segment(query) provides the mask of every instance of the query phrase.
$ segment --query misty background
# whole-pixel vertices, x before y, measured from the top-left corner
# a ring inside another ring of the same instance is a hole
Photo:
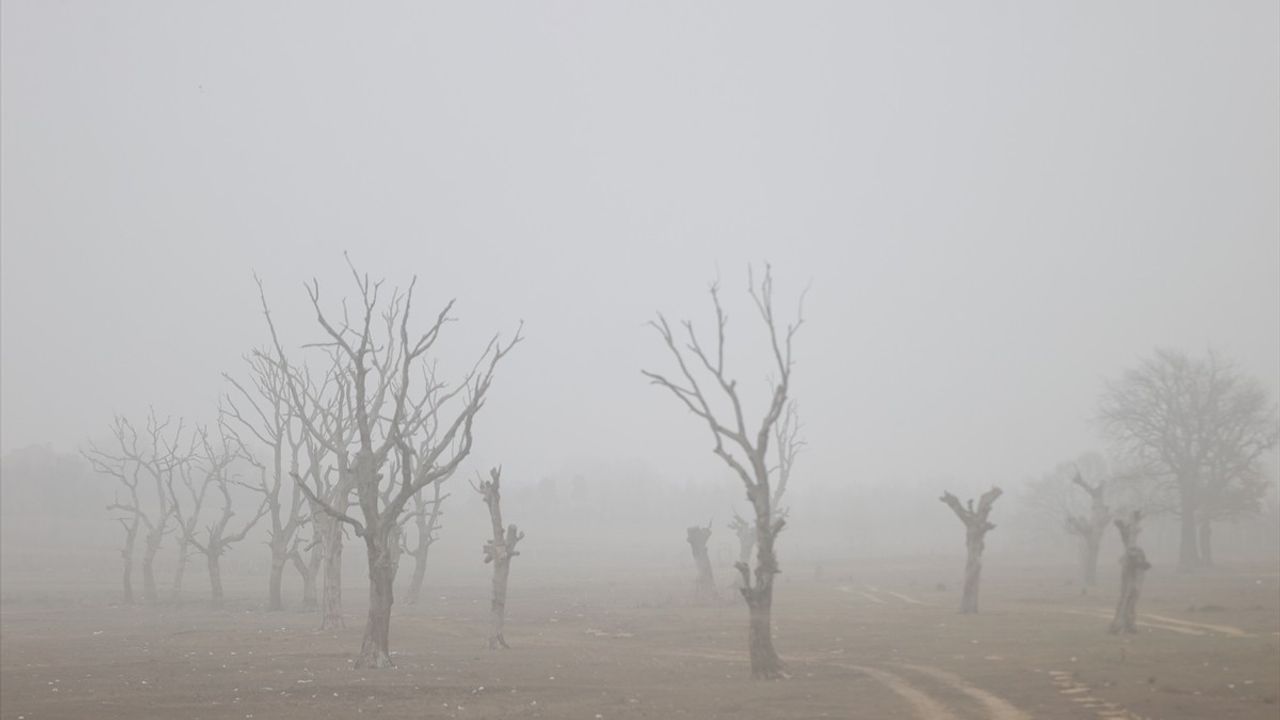
[[[707,428],[639,374],[670,362],[649,321],[657,310],[711,327],[707,283],[719,277],[730,315],[731,371],[763,403],[767,366],[737,359],[765,345],[745,293],[747,263],[773,262],[782,309],[809,287],[793,382],[807,442],[787,496],[796,519],[781,542],[784,569],[856,554],[960,553],[961,529],[936,497],[945,488],[967,497],[997,483],[1010,492],[1086,451],[1106,449],[1093,420],[1104,383],[1159,346],[1224,353],[1277,396],[1280,380],[1280,53],[1273,41],[1280,14],[1276,3],[1147,3],[963,7],[722,4],[330,7],[241,3],[191,6],[6,2],[1,8],[0,404],[4,569],[12,573],[33,545],[114,576],[118,529],[104,511],[112,484],[74,461],[77,448],[105,437],[113,412],[139,419],[148,409],[211,424],[226,373],[243,373],[243,354],[269,341],[251,272],[259,273],[287,348],[322,338],[301,283],[316,277],[329,309],[353,291],[343,252],[363,271],[402,286],[418,275],[417,318],[457,297],[456,317],[439,346],[443,363],[467,363],[493,334],[525,322],[527,339],[501,367],[465,471],[452,480],[436,570],[480,573],[483,509],[465,479],[500,462],[510,491],[506,514],[529,533],[522,564],[585,562],[621,545],[677,574],[688,563],[684,527],[714,520],[713,559],[722,560],[737,544],[725,525],[743,493],[715,456]],[[1013,554],[1050,532],[1065,564],[1075,555],[1062,529],[1035,522],[1011,496],[995,509],[990,551]],[[1277,534],[1273,491],[1264,528],[1220,533],[1223,558]],[[231,573],[266,565],[259,545],[247,543],[228,556]],[[1170,557],[1154,527],[1149,547],[1157,567]],[[45,516],[76,534],[54,533]]]

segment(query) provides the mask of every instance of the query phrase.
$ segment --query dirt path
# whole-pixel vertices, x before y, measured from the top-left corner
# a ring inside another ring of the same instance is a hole
[[[904,699],[912,708],[915,716],[923,720],[959,720],[957,716],[950,712],[947,708],[900,676],[887,671],[865,666],[832,663],[833,666],[860,672],[876,680]]]
[[[986,709],[989,720],[1030,720],[1030,715],[1022,711],[1003,698],[980,688],[970,683],[954,673],[928,666],[902,663],[895,663],[895,666],[928,676],[961,692],[978,702]]]

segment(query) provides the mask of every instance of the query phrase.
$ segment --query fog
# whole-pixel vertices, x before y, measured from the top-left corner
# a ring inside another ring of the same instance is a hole
[[[730,582],[738,543],[725,524],[749,508],[740,479],[715,455],[708,427],[639,371],[672,371],[671,356],[650,323],[658,313],[715,332],[709,284],[717,281],[728,316],[728,368],[753,419],[766,410],[774,371],[764,329],[748,295],[748,270],[772,265],[779,312],[790,319],[807,288],[791,383],[805,441],[787,495],[792,520],[778,544],[782,565],[806,577],[851,559],[948,557],[958,578],[964,530],[936,498],[946,489],[965,499],[1003,486],[988,552],[1030,565],[1076,562],[1060,520],[1026,511],[1027,483],[1088,452],[1114,453],[1097,420],[1105,385],[1160,347],[1221,354],[1276,399],[1280,388],[1280,12],[1275,3],[555,3],[426,5],[59,3],[13,1],[0,7],[0,411],[6,598],[81,591],[74,571],[114,589],[120,528],[103,509],[117,489],[77,458],[91,443],[110,444],[110,419],[157,413],[208,425],[249,353],[271,343],[253,276],[258,274],[286,351],[325,340],[303,285],[314,278],[329,312],[357,296],[348,265],[404,289],[415,276],[414,326],[422,330],[450,299],[458,302],[433,354],[446,372],[463,373],[495,332],[510,337],[522,321],[525,340],[502,362],[476,426],[475,448],[454,476],[427,582],[482,587],[490,569],[478,562],[489,519],[468,480],[501,464],[507,517],[527,532],[512,586],[657,573],[663,597],[681,596],[693,573],[684,528],[710,522],[718,583]],[[1264,459],[1268,490],[1260,516],[1221,528],[1220,556],[1274,562],[1280,523],[1274,449]],[[262,526],[226,556],[229,596],[255,598],[268,562]],[[1177,528],[1168,515],[1151,526],[1147,548],[1159,568],[1176,560]],[[361,598],[365,557],[352,537],[345,560],[351,598]],[[1108,534],[1103,572],[1121,545]],[[912,580],[931,586],[943,579],[931,570]]]

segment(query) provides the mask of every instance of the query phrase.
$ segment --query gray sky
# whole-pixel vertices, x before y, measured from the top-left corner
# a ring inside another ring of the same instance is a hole
[[[207,420],[241,353],[266,339],[250,271],[262,274],[289,344],[318,339],[300,283],[317,275],[328,299],[350,292],[341,251],[370,273],[401,282],[418,273],[422,316],[455,295],[461,320],[440,346],[457,363],[477,353],[486,335],[525,320],[528,339],[502,370],[481,424],[476,457],[527,479],[595,458],[640,458],[671,479],[722,477],[706,429],[638,374],[642,366],[666,368],[657,336],[642,326],[655,310],[707,320],[706,282],[720,273],[730,305],[732,342],[745,352],[764,347],[744,297],[746,263],[773,261],[783,303],[812,281],[795,379],[810,445],[795,482],[872,482],[951,478],[968,483],[1015,482],[1098,444],[1089,422],[1102,381],[1159,344],[1227,352],[1276,391],[1280,384],[1280,9],[1275,2],[977,3],[539,3],[481,4],[91,3],[6,0],[2,7],[2,449],[48,441],[66,449],[104,430],[113,410],[138,415],[146,406]],[[738,363],[742,383],[763,392],[761,365]]]

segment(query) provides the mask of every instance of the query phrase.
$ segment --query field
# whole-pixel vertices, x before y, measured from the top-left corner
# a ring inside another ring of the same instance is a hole
[[[946,574],[938,562],[924,560],[782,576],[775,611],[778,648],[788,663],[789,679],[768,684],[749,681],[745,651],[745,609],[729,598],[714,607],[689,603],[671,576],[555,585],[514,574],[508,626],[509,651],[484,651],[487,594],[483,585],[432,588],[428,603],[396,607],[392,630],[396,669],[361,672],[350,667],[362,633],[360,578],[353,577],[346,592],[348,629],[318,633],[314,616],[303,612],[264,613],[244,598],[217,612],[197,602],[154,610],[106,605],[91,599],[13,597],[0,610],[0,719],[15,720],[66,718],[553,718],[916,718],[1012,720],[1019,718],[1274,718],[1280,715],[1280,579],[1274,567],[1240,567],[1192,577],[1152,573],[1141,606],[1142,632],[1122,639],[1105,633],[1112,594],[1106,587],[1085,597],[1059,573],[1030,568],[989,569],[979,617],[956,615],[957,590],[932,581]]]

